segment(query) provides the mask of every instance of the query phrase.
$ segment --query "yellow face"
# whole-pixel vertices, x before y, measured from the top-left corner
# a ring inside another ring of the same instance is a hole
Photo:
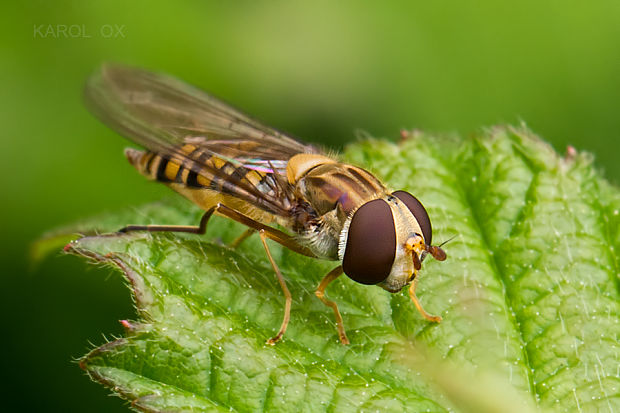
[[[406,251],[411,254],[412,259],[413,263],[414,269],[411,276],[409,282],[417,275],[417,271],[421,269],[421,264],[426,254],[426,249],[423,237],[416,235],[406,240],[405,247]]]

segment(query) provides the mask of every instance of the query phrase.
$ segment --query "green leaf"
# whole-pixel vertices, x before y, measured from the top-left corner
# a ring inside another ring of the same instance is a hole
[[[381,141],[366,141],[349,146],[343,157],[371,170],[396,189],[408,189],[425,204],[432,219],[436,243],[454,237],[445,247],[449,258],[444,262],[425,260],[418,292],[428,312],[442,315],[443,323],[430,325],[417,312],[405,293],[391,294],[379,288],[359,285],[343,276],[330,286],[326,294],[339,304],[352,345],[339,345],[332,312],[313,296],[319,281],[336,264],[299,256],[272,244],[271,248],[293,295],[292,318],[283,341],[272,347],[264,342],[278,330],[283,311],[284,298],[257,236],[234,251],[223,246],[242,232],[242,226],[218,218],[211,221],[206,237],[139,233],[83,237],[71,244],[68,251],[122,271],[135,298],[139,319],[125,322],[127,336],[95,348],[79,363],[88,374],[144,411],[382,411],[574,411],[620,411],[620,337],[619,264],[615,251],[620,244],[620,192],[598,176],[588,156],[571,152],[564,159],[525,129],[495,128],[468,140],[438,138],[415,133],[399,145]],[[128,224],[197,224],[201,211],[178,200],[149,205],[119,214],[97,218],[79,225],[80,231],[110,232]]]

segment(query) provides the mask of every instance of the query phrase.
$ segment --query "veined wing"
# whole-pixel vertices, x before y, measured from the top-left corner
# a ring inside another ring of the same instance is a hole
[[[303,144],[273,129],[263,125],[197,88],[171,77],[125,66],[106,64],[89,79],[85,91],[86,104],[94,114],[114,130],[152,151],[175,160],[210,181],[228,182],[229,193],[273,213],[282,214],[288,212],[293,189],[286,184],[286,162],[294,155],[300,153],[318,153],[317,149],[312,146]],[[208,160],[213,155],[237,167],[242,167],[273,175],[273,181],[278,183],[279,193],[265,193],[247,181],[236,179],[216,168]],[[190,153],[182,149],[188,145],[198,148]]]

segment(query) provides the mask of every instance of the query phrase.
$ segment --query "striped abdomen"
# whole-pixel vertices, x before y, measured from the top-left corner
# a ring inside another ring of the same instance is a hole
[[[217,194],[227,195],[233,197],[240,192],[239,185],[250,186],[257,189],[260,193],[274,195],[277,184],[272,174],[251,169],[237,165],[213,155],[196,152],[201,150],[188,143],[180,149],[184,156],[162,155],[154,152],[137,150],[132,148],[126,148],[125,154],[132,165],[143,175],[150,179],[164,183],[204,208],[208,208],[215,202],[221,201]]]

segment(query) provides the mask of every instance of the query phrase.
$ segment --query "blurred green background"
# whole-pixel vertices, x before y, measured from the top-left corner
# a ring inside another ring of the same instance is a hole
[[[620,131],[620,2],[541,1],[500,2],[489,0],[452,2],[409,1],[405,2],[206,2],[202,1],[168,2],[138,0],[97,2],[71,1],[28,1],[2,4],[0,121],[2,126],[0,174],[2,181],[2,312],[3,404],[18,410],[127,411],[121,400],[104,396],[110,392],[86,379],[74,360],[107,337],[123,333],[117,320],[134,317],[130,298],[117,273],[85,266],[78,258],[53,256],[31,273],[27,246],[46,230],[93,214],[132,206],[167,195],[167,189],[147,182],[126,163],[121,149],[129,143],[100,124],[82,107],[81,92],[85,78],[103,61],[118,61],[166,72],[202,87],[272,125],[310,141],[321,142],[336,148],[355,139],[355,130],[361,129],[375,136],[397,140],[400,128],[418,128],[444,134],[471,134],[483,126],[524,121],[563,153],[567,144],[595,153],[598,165],[612,182],[619,182],[620,170],[617,160]]]

